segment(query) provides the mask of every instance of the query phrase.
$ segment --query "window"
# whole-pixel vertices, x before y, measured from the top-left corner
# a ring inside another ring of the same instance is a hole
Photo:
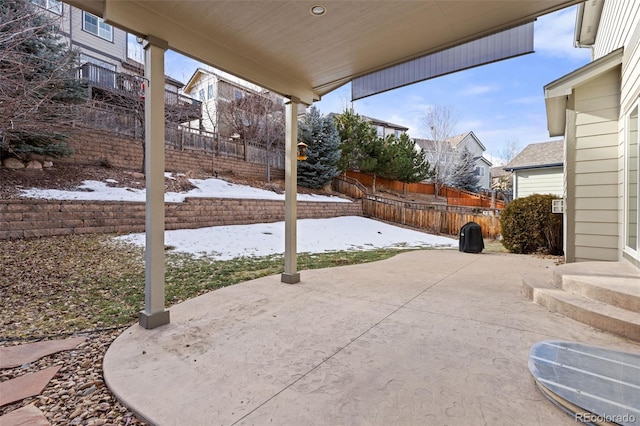
[[[113,28],[111,25],[107,24],[100,18],[94,15],[87,12],[83,12],[83,30],[84,30],[99,37],[112,42],[113,40]]]
[[[200,89],[199,92],[199,99],[200,101],[204,101],[205,99],[205,93],[204,89]]]
[[[401,131],[396,129],[394,132],[394,134],[396,137],[400,137],[401,135]]]
[[[478,176],[482,177],[485,176],[485,169],[483,167],[477,166],[476,166],[475,170],[475,174]]]
[[[234,98],[235,100],[239,100],[243,98],[244,96],[242,91],[236,88],[234,88]]]
[[[384,137],[385,135],[385,130],[384,126],[376,126],[377,130],[377,135],[380,137]]]
[[[213,87],[213,85],[209,84],[207,90],[207,97],[208,99],[212,99],[214,94]]]
[[[637,254],[639,250],[638,238],[639,226],[638,220],[639,194],[639,186],[638,186],[640,175],[639,146],[638,117],[638,104],[629,115],[626,148],[626,198],[625,243],[626,247]]]
[[[62,15],[63,10],[62,7],[62,2],[58,0],[32,0],[33,3],[54,13],[60,15]]]

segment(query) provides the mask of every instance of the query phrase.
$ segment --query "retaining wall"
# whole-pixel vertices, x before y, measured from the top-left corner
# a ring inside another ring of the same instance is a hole
[[[143,166],[143,147],[142,140],[105,131],[85,128],[78,128],[72,131],[73,136],[65,141],[74,151],[74,156],[56,159],[54,163],[66,163],[88,165],[110,164],[115,167],[141,171]],[[180,150],[165,145],[165,170],[172,172],[200,171],[212,175],[218,174],[233,175],[259,179],[264,178],[266,173],[265,165],[247,162],[238,159],[216,155],[202,151],[186,149]],[[284,170],[271,167],[271,177],[275,179],[284,179]]]
[[[145,202],[97,201],[26,200],[8,200],[0,202],[0,240],[74,234],[105,233],[122,233],[143,232],[145,228]],[[165,203],[165,229],[169,230],[224,225],[248,224],[280,221],[284,221],[284,201],[210,198],[188,198],[183,203]],[[297,215],[299,219],[314,218],[327,218],[341,216],[362,216],[362,202],[303,202],[297,202]]]

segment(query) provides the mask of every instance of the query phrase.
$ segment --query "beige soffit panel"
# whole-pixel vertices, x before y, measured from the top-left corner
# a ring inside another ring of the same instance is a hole
[[[586,83],[619,65],[622,65],[623,47],[572,72],[548,84],[544,88],[545,100],[547,116],[547,123],[550,136],[563,136],[565,131],[567,98],[573,93],[574,88]]]
[[[410,1],[281,0],[261,1],[209,0],[68,0],[70,4],[101,16],[109,23],[140,36],[151,35],[167,41],[171,49],[285,96],[296,96],[307,104],[357,77],[433,53],[531,21],[539,16],[579,2],[581,0],[432,0]],[[310,7],[318,3],[326,6],[326,13],[318,18],[310,13]]]
[[[604,0],[591,0],[583,3],[578,6],[574,36],[574,45],[577,47],[585,47],[594,45],[604,4]]]

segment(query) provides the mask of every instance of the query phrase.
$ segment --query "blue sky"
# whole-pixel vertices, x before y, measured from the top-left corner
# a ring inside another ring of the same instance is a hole
[[[450,105],[458,115],[456,133],[473,131],[487,149],[486,154],[497,156],[508,141],[516,142],[520,149],[531,143],[548,141],[543,86],[584,65],[590,61],[590,50],[573,48],[573,33],[575,22],[575,6],[537,19],[535,24],[534,53],[437,78],[359,100],[352,104],[357,113],[407,126],[411,137],[428,137],[421,123],[425,113],[431,105]],[[197,62],[172,52],[168,52],[165,65],[167,74],[185,83],[198,66]],[[350,105],[351,85],[346,85],[330,93],[314,105],[323,113],[340,112]]]

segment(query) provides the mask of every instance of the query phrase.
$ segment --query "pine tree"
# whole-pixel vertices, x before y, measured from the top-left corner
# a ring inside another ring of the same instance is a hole
[[[77,64],[77,54],[71,51],[60,38],[53,20],[38,10],[29,0],[8,0],[0,2],[0,84],[0,154],[26,159],[34,153],[50,157],[68,156],[72,153],[64,141],[68,135],[60,131],[61,126],[74,120],[79,115],[76,104],[84,100],[85,92],[83,86],[74,78],[73,70]]]
[[[479,178],[475,170],[475,161],[471,152],[465,147],[458,155],[454,164],[450,179],[450,185],[457,188],[473,192],[477,192],[479,188]]]
[[[429,163],[426,159],[426,155],[424,151],[416,149],[415,142],[411,140],[407,134],[403,133],[400,137],[390,136],[386,147],[391,150],[392,154],[387,156],[390,165],[391,173],[390,178],[403,182],[403,193],[406,193],[406,183],[410,183],[419,182],[433,176],[433,171]]]
[[[334,117],[339,134],[341,155],[338,165],[339,171],[355,170],[364,171],[363,168],[369,170],[375,167],[369,155],[377,149],[380,142],[375,128],[361,116],[351,109],[347,109],[342,113]]]
[[[339,174],[337,164],[340,158],[340,138],[333,119],[331,117],[321,116],[317,108],[312,107],[300,126],[299,139],[307,145],[306,151],[307,159],[303,161],[299,161],[297,170],[298,176],[298,183],[302,186],[313,188],[321,188],[332,181],[332,179]]]

